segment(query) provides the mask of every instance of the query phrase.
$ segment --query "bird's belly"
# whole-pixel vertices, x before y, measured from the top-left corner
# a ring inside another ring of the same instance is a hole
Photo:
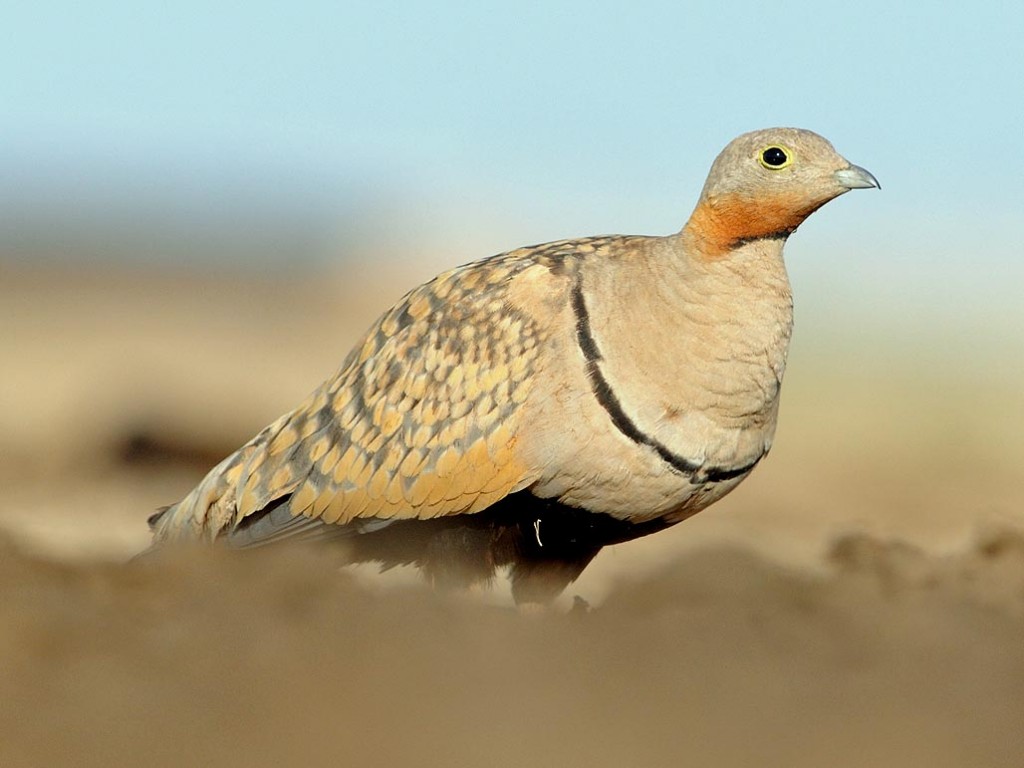
[[[694,472],[671,462],[654,446],[637,441],[617,430],[608,422],[606,414],[592,414],[583,409],[576,422],[564,425],[557,436],[544,441],[546,455],[540,463],[548,469],[531,490],[540,497],[556,499],[565,504],[638,522],[666,517],[675,522],[699,511],[722,497],[738,485],[748,472],[732,476],[709,477],[709,469],[732,470],[752,466],[763,454],[771,438],[763,429],[747,430],[723,429],[709,438],[708,430],[704,430],[703,441],[683,458],[694,465]],[[698,445],[696,441],[680,438],[671,442],[681,446]]]

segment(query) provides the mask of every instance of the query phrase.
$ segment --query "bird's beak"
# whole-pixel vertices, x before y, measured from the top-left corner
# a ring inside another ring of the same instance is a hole
[[[835,178],[841,186],[847,189],[872,188],[876,188],[880,189],[880,185],[876,178],[867,170],[856,165],[851,164],[846,168],[835,172]]]

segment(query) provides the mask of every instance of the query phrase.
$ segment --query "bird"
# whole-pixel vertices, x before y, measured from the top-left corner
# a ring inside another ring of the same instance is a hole
[[[229,549],[250,550],[286,542],[335,542],[347,563],[418,566],[430,583],[443,587],[491,583],[499,572],[507,575],[517,604],[549,603],[577,578],[602,548],[667,529],[719,500],[750,475],[772,447],[793,320],[792,295],[782,251],[787,239],[813,211],[851,189],[881,188],[874,175],[845,159],[819,134],[796,128],[772,128],[745,133],[729,143],[713,162],[693,212],[681,230],[668,236],[608,235],[572,239],[519,248],[455,268],[412,290],[377,320],[331,375],[295,409],[279,418],[214,467],[185,498],[149,517],[153,551],[181,541],[213,541]]]

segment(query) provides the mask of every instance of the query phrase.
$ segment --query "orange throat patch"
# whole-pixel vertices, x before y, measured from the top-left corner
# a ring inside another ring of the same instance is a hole
[[[697,241],[702,252],[709,257],[720,257],[739,246],[756,240],[786,238],[812,213],[824,202],[812,202],[800,196],[777,196],[769,199],[759,200],[732,195],[701,199],[683,230]]]

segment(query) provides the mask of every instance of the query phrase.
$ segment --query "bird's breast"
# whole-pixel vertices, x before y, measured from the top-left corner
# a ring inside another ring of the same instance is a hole
[[[652,274],[638,282],[626,264],[600,270],[579,271],[562,326],[572,331],[555,337],[559,348],[548,358],[554,372],[544,380],[556,385],[537,398],[537,438],[530,447],[547,470],[537,489],[538,494],[613,515],[638,519],[699,510],[735,487],[771,446],[792,321],[788,283],[763,290],[741,280],[691,280],[678,287]]]

